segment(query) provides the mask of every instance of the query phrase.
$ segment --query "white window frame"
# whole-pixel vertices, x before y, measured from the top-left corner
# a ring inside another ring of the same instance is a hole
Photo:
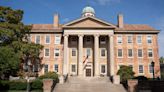
[[[137,49],[137,54],[138,58],[142,58],[143,58],[143,49],[139,49],[141,48]],[[142,50],[142,56],[140,57],[139,56],[139,50]]]
[[[105,75],[107,74],[107,68],[106,64],[100,64],[100,74]],[[105,73],[102,73],[102,66],[105,66]]]
[[[45,44],[50,44],[51,42],[51,36],[49,35],[45,35]],[[46,42],[47,36],[49,37],[49,43]]]
[[[120,48],[117,49],[117,57],[119,58],[123,58],[123,50],[124,49]],[[119,53],[119,49],[121,49],[122,51],[122,56],[118,56],[119,55],[118,51]]]
[[[147,40],[147,44],[152,44],[153,39],[152,41],[153,38],[152,35],[147,35]],[[149,43],[149,39],[151,42],[152,43]],[[148,37],[151,37],[150,40]]]
[[[71,51],[71,55],[72,57],[76,57],[77,55],[77,49],[76,48],[72,48]],[[75,56],[73,56],[73,50],[75,50]]]
[[[122,35],[117,35],[117,44],[121,44],[123,43],[123,39]],[[120,37],[120,38],[119,39],[119,37]],[[120,40],[120,43],[119,42]]]
[[[128,44],[133,44],[133,35],[127,35],[127,42]],[[130,37],[131,37],[130,41],[132,42],[129,43],[129,37]]]
[[[50,57],[50,48],[44,48],[44,57]],[[49,56],[46,56],[46,49],[49,49]]]
[[[149,58],[153,58],[154,52],[153,54],[153,49],[147,49],[147,53]],[[152,57],[149,56],[149,52],[151,51],[148,50],[152,50],[151,53],[152,53]]]
[[[35,35],[35,42],[36,44],[41,44],[41,35]],[[39,36],[39,41],[40,39],[39,43],[37,43],[36,38],[37,40],[37,36]]]
[[[58,64],[54,64],[54,71],[58,73],[59,71],[59,64]],[[56,65],[57,65],[57,71],[56,69]]]
[[[138,74],[144,74],[144,65],[143,64],[139,64],[138,69]],[[143,73],[140,73],[140,65],[142,65]]]
[[[48,72],[49,72],[49,65],[48,64],[45,64],[44,67],[44,73],[47,73]],[[47,70],[48,68],[48,71],[47,72],[45,72],[45,66],[47,65],[48,66]]]
[[[105,58],[107,56],[107,52],[106,48],[100,48],[100,56],[101,58]],[[105,56],[102,56],[102,50],[105,50]]]
[[[133,58],[134,54],[133,56],[133,49],[131,48],[129,49],[127,49],[128,58]],[[132,56],[129,56],[129,50],[132,50]]]
[[[106,44],[106,37],[104,36],[102,37],[100,37],[100,44]],[[105,40],[102,40],[103,39]]]
[[[54,56],[55,58],[59,58],[60,57],[60,49],[59,48],[55,48],[54,51]],[[59,56],[56,56],[56,52],[57,54],[58,52]],[[58,51],[57,52],[57,50],[58,50]]]
[[[74,73],[74,75],[77,71],[77,65],[75,64],[71,64],[71,73]],[[75,65],[75,71],[72,71],[73,67],[72,69],[72,66]]]
[[[153,72],[153,68],[150,63],[149,65],[148,63],[148,68],[149,74],[152,74]],[[152,72],[150,72],[150,65],[152,68]]]
[[[142,44],[142,35],[137,35],[137,38],[136,40],[137,44]],[[139,39],[138,38],[141,37],[141,43],[139,43]]]
[[[57,45],[61,43],[61,36],[59,35],[55,35],[55,42],[53,42]]]

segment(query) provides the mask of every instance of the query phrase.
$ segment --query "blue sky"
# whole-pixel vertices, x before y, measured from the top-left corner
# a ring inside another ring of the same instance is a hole
[[[35,24],[33,23],[40,24],[49,24],[53,23],[53,15],[57,12],[60,16],[60,23],[66,23],[70,21],[78,18],[81,17],[81,13],[83,8],[88,5],[92,6],[95,10],[96,14],[97,15],[95,16],[99,18],[115,24],[117,23],[117,15],[121,12],[124,16],[124,22],[127,24],[147,24],[159,30],[161,30],[158,41],[159,41],[159,45],[160,49],[159,50],[160,56],[164,56],[164,0],[0,0],[0,5],[3,6],[8,6],[13,8],[14,9],[21,9],[24,11],[24,15],[23,22],[26,24]]]

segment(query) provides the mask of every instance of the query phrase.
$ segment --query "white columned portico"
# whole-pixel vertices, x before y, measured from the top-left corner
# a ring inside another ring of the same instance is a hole
[[[115,72],[114,67],[114,47],[113,43],[114,45],[113,40],[113,35],[111,35],[109,36],[110,40],[110,44],[109,42],[110,46],[110,75],[113,76],[114,74],[114,70]]]
[[[68,50],[68,35],[64,35],[64,60],[63,69],[63,73],[64,75],[68,74],[69,61],[68,56],[69,55]]]
[[[99,74],[99,36],[100,35],[96,34],[94,36],[94,52],[95,50],[94,55],[94,62],[95,62],[94,66],[95,72],[95,76],[99,76],[100,72]]]
[[[78,60],[79,59],[78,63],[79,61],[79,65],[78,68],[79,66],[78,72],[79,76],[82,76],[83,74],[83,35],[78,35],[79,39],[79,45],[78,50],[79,48],[79,54],[78,54],[79,56]]]

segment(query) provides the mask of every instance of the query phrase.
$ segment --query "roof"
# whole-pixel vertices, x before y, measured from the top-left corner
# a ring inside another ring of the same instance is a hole
[[[157,30],[150,26],[145,24],[124,24],[124,27],[123,28],[119,28],[117,27],[115,31],[118,32],[126,32],[124,31],[129,32],[138,32],[136,31],[141,32],[154,32],[159,33],[159,30]]]
[[[53,24],[32,24],[32,27],[31,32],[62,32],[62,27],[61,26],[63,25],[59,25],[59,27],[57,28],[54,27]]]

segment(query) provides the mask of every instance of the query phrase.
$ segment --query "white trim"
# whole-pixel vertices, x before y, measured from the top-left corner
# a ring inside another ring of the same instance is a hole
[[[100,65],[100,74],[105,75],[107,74],[107,65],[105,64],[101,64]],[[102,70],[102,66],[104,65],[105,67],[105,73],[103,73],[101,72]]]
[[[71,64],[70,65],[70,74],[75,75],[77,75],[77,70],[78,72],[77,68],[77,64],[73,63]],[[75,65],[75,72],[72,71],[72,65]]]
[[[56,34],[58,35],[55,34],[54,44],[59,45],[61,42],[61,35]],[[56,39],[58,38],[57,37],[60,37],[58,39],[60,40],[58,44]]]
[[[122,35],[117,35],[117,44],[123,44],[123,36]],[[119,38],[118,40],[119,36],[121,37],[121,43],[118,43],[118,42]]]
[[[127,49],[127,52],[128,56],[127,54],[128,58],[129,58],[133,58],[134,56],[134,52],[133,54],[134,51],[132,50],[134,49],[131,48]],[[132,51],[132,56],[130,57],[129,56],[129,49],[131,49]]]
[[[86,48],[85,51],[85,57],[87,57],[87,49],[91,50],[90,51],[90,56],[87,58],[91,58],[92,56],[92,49],[90,48]]]
[[[140,75],[144,75],[144,65],[143,64],[139,64],[138,67],[138,74]],[[143,73],[140,73],[139,66],[142,65],[143,67]]]
[[[148,58],[153,58],[154,55],[153,50],[152,48],[148,48],[147,50],[147,54]],[[149,57],[149,50],[152,50],[152,57]]]
[[[50,57],[50,52],[50,48],[44,48],[44,57],[48,58],[49,57]],[[49,56],[46,56],[45,55],[45,50],[48,49],[49,49]]]
[[[45,38],[45,44],[50,44],[51,42],[51,35],[49,35],[45,35],[44,40]],[[46,40],[47,36],[49,36],[49,43],[46,42]]]
[[[106,48],[100,48],[100,54],[100,58],[106,58],[107,56],[107,52]],[[105,56],[102,56],[102,52],[101,51],[104,50],[105,50]]]
[[[54,51],[54,58],[59,58],[60,56],[60,49],[58,48],[55,48]],[[58,52],[59,56],[55,56],[56,52],[57,54],[56,50],[58,49]]]
[[[117,51],[117,58],[123,58],[123,49],[122,48],[118,48]],[[118,49],[121,49],[122,51],[122,56],[120,56],[122,57],[118,56]]]
[[[54,71],[58,73],[59,72],[59,64],[54,64]],[[55,70],[55,65],[57,65],[58,67],[58,71]]]
[[[133,36],[134,35],[130,34],[126,36],[127,38],[127,44],[133,44]],[[131,38],[131,43],[128,42],[129,35]]]
[[[151,63],[149,63],[148,66],[148,73],[151,74],[154,72],[150,73],[150,69],[149,67],[150,65],[152,68]]]
[[[77,56],[77,49],[78,48],[71,48],[71,56],[72,58],[76,58]],[[75,56],[72,56],[73,49],[75,50],[75,54],[76,54]]]
[[[137,57],[139,58],[143,58],[143,48],[138,48],[137,51]],[[142,51],[142,57],[139,57],[139,55],[138,50],[141,49]]]
[[[44,71],[43,71],[45,75],[45,65],[48,65],[48,71],[46,72],[49,72],[49,64],[45,64],[44,67]]]
[[[147,39],[146,37],[147,41],[146,39],[148,45],[151,45],[153,42],[153,36],[151,35],[147,35]],[[148,43],[148,36],[151,36],[151,43]]]
[[[136,38],[136,43],[140,45],[141,44],[142,44],[143,41],[142,40],[143,36],[142,38],[142,35],[137,35]],[[139,43],[138,42],[138,36],[141,36],[141,43]]]
[[[35,36],[35,43],[37,44],[41,44],[41,35],[37,34]],[[38,35],[40,40],[39,43],[36,43],[36,39]]]

